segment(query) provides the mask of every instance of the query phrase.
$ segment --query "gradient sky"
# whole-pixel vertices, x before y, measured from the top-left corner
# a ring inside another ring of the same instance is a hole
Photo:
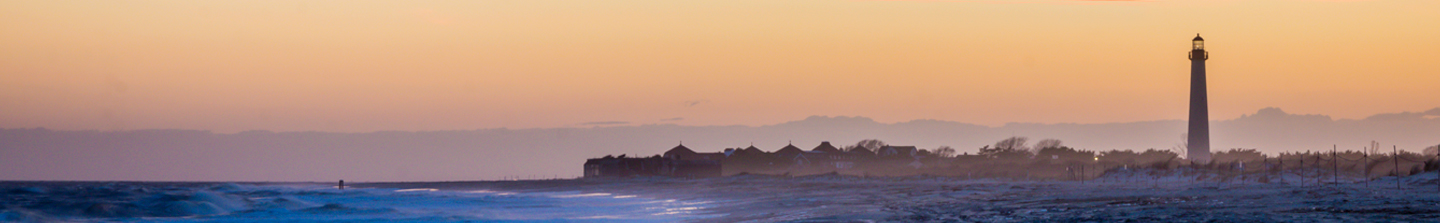
[[[976,1],[729,0],[717,1],[631,0],[579,1],[526,0],[522,1],[2,1],[0,11],[0,128],[100,129],[107,130],[166,128],[234,132],[248,130],[303,131],[452,130],[456,129],[582,127],[592,122],[700,125],[766,125],[821,115],[867,116],[882,122],[935,119],[990,125],[1012,122],[1095,123],[1186,118],[1189,40],[1198,32],[1208,40],[1211,118],[1232,119],[1267,106],[1292,112],[1355,119],[1378,113],[1427,110],[1440,104],[1440,0],[1320,1],[1286,0],[1237,1],[1189,0],[1117,1],[1000,0]]]

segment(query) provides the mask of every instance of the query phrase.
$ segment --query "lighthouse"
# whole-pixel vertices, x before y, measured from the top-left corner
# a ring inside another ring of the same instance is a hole
[[[1187,142],[1186,146],[1188,151],[1187,157],[1194,163],[1208,163],[1211,157],[1210,148],[1208,118],[1208,104],[1206,86],[1206,77],[1205,62],[1208,58],[1208,52],[1204,50],[1204,40],[1198,34],[1192,41],[1192,49],[1189,54],[1189,58],[1192,62],[1190,94],[1190,106],[1188,124]]]

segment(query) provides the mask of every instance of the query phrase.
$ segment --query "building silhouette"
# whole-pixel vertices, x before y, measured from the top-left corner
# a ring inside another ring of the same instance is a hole
[[[1059,146],[1041,148],[1033,157],[1029,150],[1011,149],[1004,151],[989,150],[988,144],[978,153],[949,156],[910,146],[879,145],[874,151],[861,145],[838,147],[828,142],[821,142],[814,150],[804,150],[792,143],[770,153],[754,146],[726,148],[720,152],[698,152],[680,144],[662,154],[645,157],[610,156],[588,159],[584,165],[584,178],[674,177],[681,178],[697,178],[750,175],[788,177],[822,175],[875,176],[945,176],[949,177],[1023,179],[1081,180],[1102,176],[1095,168],[1109,169],[1148,166],[1154,167],[1178,165],[1177,153],[1167,150],[1146,150],[1138,153],[1133,150],[1098,152]],[[1093,171],[1085,172],[1087,166]]]
[[[678,145],[660,155],[645,157],[607,156],[600,158],[588,159],[584,164],[584,176],[589,178],[606,177],[624,177],[661,176],[695,178],[727,176],[745,174],[780,175],[793,176],[823,174],[876,175],[915,175],[922,174],[920,168],[932,166],[942,158],[920,150],[913,146],[885,146],[879,151],[887,151],[884,156],[879,156],[869,150],[861,147],[844,151],[825,140],[809,152],[791,144],[773,152],[766,152],[752,145],[746,148],[727,148],[720,152],[704,153],[695,151],[683,145]],[[923,171],[938,171],[930,174],[938,174],[945,170],[935,169]]]
[[[1198,35],[1192,40],[1192,50],[1189,54],[1189,58],[1192,62],[1191,77],[1190,105],[1186,146],[1188,152],[1187,156],[1192,162],[1201,163],[1209,163],[1211,155],[1210,151],[1208,117],[1208,104],[1206,86],[1206,77],[1205,62],[1208,58],[1208,52],[1204,50],[1203,38]]]

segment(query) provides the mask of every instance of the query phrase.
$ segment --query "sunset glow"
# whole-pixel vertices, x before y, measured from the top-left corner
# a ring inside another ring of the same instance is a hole
[[[1185,119],[1190,38],[1201,32],[1208,41],[1211,119],[1232,119],[1265,107],[1279,107],[1291,112],[1355,119],[1386,112],[1421,111],[1440,106],[1440,24],[1440,1],[1311,1],[1289,0],[1233,1],[851,1],[847,0],[607,1],[525,1],[5,1],[0,6],[0,127],[74,130],[189,129],[235,132],[249,130],[362,132],[366,131],[576,127],[652,124],[711,125],[768,125],[816,115],[866,116],[882,122],[934,119],[990,125],[1014,122],[1095,123]]]

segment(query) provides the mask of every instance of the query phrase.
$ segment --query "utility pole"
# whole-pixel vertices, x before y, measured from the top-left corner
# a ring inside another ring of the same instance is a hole
[[[1239,163],[1239,172],[1242,189],[1245,186],[1246,182],[1245,167],[1243,159]]]
[[[1316,159],[1316,160],[1313,165],[1316,165],[1317,169],[1316,174],[1317,172],[1317,177],[1314,179],[1318,182],[1316,184],[1317,188],[1319,187],[1323,187],[1323,173],[1321,172],[1323,167],[1321,163],[1321,155],[1322,154],[1318,153],[1322,151],[1318,151],[1315,153]]]
[[[1332,144],[1332,155],[1333,175],[1333,179],[1334,183],[1338,186],[1338,157],[1337,153],[1338,149],[1338,145],[1336,145]]]

